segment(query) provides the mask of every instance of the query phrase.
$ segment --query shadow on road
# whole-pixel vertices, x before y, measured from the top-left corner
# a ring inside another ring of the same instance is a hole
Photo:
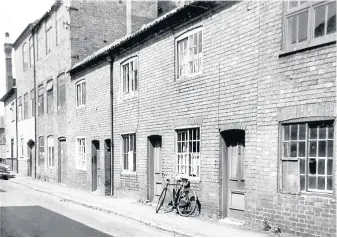
[[[9,206],[9,207],[0,207],[0,236],[3,237],[14,236],[18,237],[23,236],[37,237],[41,236],[48,237],[106,237],[110,235],[101,232],[76,221],[57,213],[39,206]]]

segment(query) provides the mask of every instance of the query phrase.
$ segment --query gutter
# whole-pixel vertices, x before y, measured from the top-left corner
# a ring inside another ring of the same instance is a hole
[[[113,74],[114,58],[114,55],[113,57],[111,53],[109,54],[110,68],[110,105],[111,125],[111,135],[110,154],[110,171],[111,187],[110,196],[112,197],[114,194],[114,159],[113,161],[114,155],[114,140],[113,133],[114,135],[113,119],[114,115],[113,114]]]

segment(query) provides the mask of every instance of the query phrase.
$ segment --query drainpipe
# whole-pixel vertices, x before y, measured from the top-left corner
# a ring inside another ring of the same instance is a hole
[[[113,73],[114,57],[113,57],[111,52],[109,52],[109,56],[108,60],[110,63],[110,105],[111,113],[110,111],[111,119],[111,136],[110,159],[110,171],[111,187],[111,191],[110,196],[112,197],[114,194],[114,165],[113,161],[114,155],[114,149],[113,124],[113,116],[114,118],[113,111]]]
[[[33,68],[34,86],[34,92],[35,108],[34,123],[35,143],[34,148],[35,146],[34,155],[34,176],[35,180],[37,176],[36,172],[37,166],[37,128],[37,107],[36,109],[37,104],[37,100],[36,83],[36,61],[35,54],[36,50],[35,45],[35,34],[36,30],[34,29],[32,29],[33,45],[33,53],[34,51],[33,58]]]

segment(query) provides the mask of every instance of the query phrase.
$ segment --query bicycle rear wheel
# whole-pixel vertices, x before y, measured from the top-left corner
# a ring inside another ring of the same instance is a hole
[[[156,208],[156,213],[158,213],[158,212],[162,206],[164,202],[167,190],[167,188],[164,188],[161,193],[158,199],[158,202]]]
[[[180,215],[186,217],[192,215],[195,210],[196,210],[197,204],[197,198],[196,194],[193,190],[189,189],[184,189],[186,190],[182,191],[180,195],[179,195],[177,208]]]

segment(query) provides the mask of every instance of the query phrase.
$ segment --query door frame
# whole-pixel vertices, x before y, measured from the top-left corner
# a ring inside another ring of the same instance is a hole
[[[153,158],[154,153],[153,152],[154,146],[153,142],[160,141],[160,148],[162,148],[162,136],[160,135],[152,135],[147,137],[147,165],[148,171],[147,175],[148,179],[147,188],[147,200],[149,201],[153,201],[155,197],[155,189],[154,185],[155,179],[155,175],[154,156]],[[161,162],[162,164],[162,159]]]

